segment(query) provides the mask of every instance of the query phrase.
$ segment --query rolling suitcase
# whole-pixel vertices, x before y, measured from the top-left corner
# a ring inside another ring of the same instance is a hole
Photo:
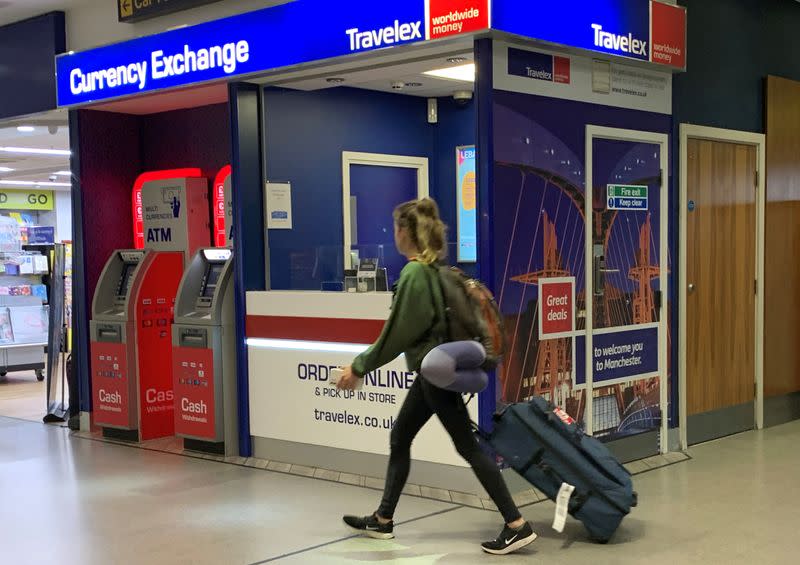
[[[537,397],[528,403],[513,404],[494,416],[494,429],[491,434],[482,434],[490,446],[511,467],[552,500],[556,502],[561,492],[570,515],[581,521],[594,541],[607,544],[623,519],[637,503],[630,474],[601,442],[584,434],[574,421],[562,410]],[[574,488],[570,496],[570,486]]]

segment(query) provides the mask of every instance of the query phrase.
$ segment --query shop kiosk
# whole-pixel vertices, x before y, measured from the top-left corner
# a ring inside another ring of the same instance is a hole
[[[233,258],[231,249],[200,249],[184,274],[177,296],[175,310],[175,323],[172,329],[173,361],[173,383],[175,394],[175,433],[184,439],[184,448],[229,455],[238,455],[236,362],[235,358],[233,280]]]
[[[207,180],[199,178],[178,178],[145,182],[142,191],[144,218],[145,250],[116,250],[107,262],[95,292],[90,327],[94,424],[102,426],[104,435],[120,439],[139,441],[174,435],[174,398],[172,382],[172,351],[171,342],[174,302],[188,254],[209,243],[210,235]]]

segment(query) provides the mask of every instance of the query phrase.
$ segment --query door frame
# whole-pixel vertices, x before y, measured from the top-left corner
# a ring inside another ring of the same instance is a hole
[[[343,215],[343,261],[345,270],[350,268],[349,263],[350,251],[352,239],[351,228],[350,198],[351,194],[350,183],[350,168],[354,165],[362,165],[388,167],[408,168],[417,170],[418,198],[427,198],[429,194],[429,158],[399,155],[342,151],[342,193]]]
[[[661,188],[660,193],[660,262],[661,270],[659,280],[663,298],[659,314],[659,344],[658,349],[659,383],[661,419],[659,449],[662,454],[669,451],[668,432],[668,346],[668,271],[669,243],[668,239],[669,199],[669,176],[668,171],[670,147],[668,134],[645,131],[586,125],[586,179],[585,200],[586,228],[585,232],[586,290],[585,294],[586,310],[586,407],[585,418],[587,434],[593,435],[593,396],[594,374],[593,343],[594,322],[593,317],[594,298],[591,290],[593,286],[593,236],[592,232],[593,194],[593,139],[601,139],[660,145]]]
[[[679,429],[681,450],[688,450],[688,406],[686,390],[687,386],[687,276],[686,267],[688,247],[687,237],[688,225],[688,147],[689,139],[695,139],[730,143],[755,147],[757,152],[756,172],[758,178],[756,200],[756,266],[755,359],[755,429],[762,429],[764,420],[763,409],[763,355],[764,301],[763,284],[764,276],[766,153],[766,136],[762,134],[694,125],[683,123],[680,125],[679,236],[679,378]]]

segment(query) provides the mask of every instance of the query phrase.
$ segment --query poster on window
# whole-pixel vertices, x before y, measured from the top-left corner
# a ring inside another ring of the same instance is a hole
[[[457,167],[457,198],[458,220],[457,236],[458,246],[457,259],[459,263],[477,262],[477,204],[476,153],[475,146],[458,147],[456,151]]]
[[[494,91],[494,148],[493,191],[494,291],[504,319],[508,346],[498,377],[497,401],[501,404],[524,402],[538,395],[561,407],[585,429],[591,419],[594,435],[606,442],[657,429],[663,417],[659,395],[662,376],[670,377],[670,362],[659,359],[660,306],[662,294],[669,301],[668,289],[661,286],[660,277],[663,268],[669,269],[670,257],[661,255],[660,156],[658,148],[648,143],[596,140],[593,145],[592,187],[587,186],[586,126],[599,121],[651,131],[670,131],[670,117],[518,92]],[[647,208],[608,206],[608,185],[647,187]],[[591,288],[587,288],[587,270],[595,267],[586,252],[587,234],[600,249],[605,262]],[[586,329],[589,315],[594,329],[590,353],[587,349]],[[591,215],[587,216],[587,198],[591,198]],[[591,385],[586,381],[591,362]]]

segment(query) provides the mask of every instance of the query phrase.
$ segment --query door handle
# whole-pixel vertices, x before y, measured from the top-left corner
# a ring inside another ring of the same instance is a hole
[[[599,297],[604,295],[606,265],[604,253],[604,246],[596,243],[593,247],[593,291],[594,295]]]
[[[695,285],[692,283],[691,282],[688,286],[688,291],[689,293],[693,293],[695,289]]]

